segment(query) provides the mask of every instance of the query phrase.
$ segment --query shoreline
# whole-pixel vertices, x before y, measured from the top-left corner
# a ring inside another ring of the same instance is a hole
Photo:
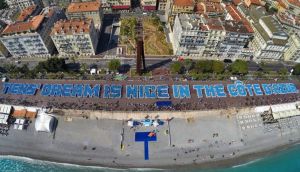
[[[6,156],[10,158],[9,156],[13,156],[13,160],[15,156],[17,160],[18,159],[28,158],[31,160],[45,161],[47,163],[51,163],[63,165],[78,166],[86,167],[91,168],[99,168],[118,169],[122,170],[135,169],[139,169],[164,170],[189,170],[198,169],[202,170],[214,168],[228,168],[245,164],[262,159],[292,148],[300,144],[300,140],[289,144],[276,146],[270,149],[251,153],[227,159],[221,160],[211,161],[194,164],[178,165],[173,166],[168,165],[164,166],[147,166],[143,167],[137,166],[107,166],[104,164],[84,163],[80,162],[60,160],[56,158],[38,156],[34,155],[28,155],[16,153],[2,153],[0,150],[0,156]]]

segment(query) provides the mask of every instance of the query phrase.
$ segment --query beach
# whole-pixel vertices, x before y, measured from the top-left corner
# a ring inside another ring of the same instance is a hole
[[[267,125],[263,124],[259,115],[255,112],[254,108],[234,108],[232,109],[224,109],[209,111],[201,111],[181,112],[187,114],[180,118],[175,115],[173,119],[168,122],[161,116],[160,118],[160,112],[151,112],[151,117],[155,114],[161,119],[165,121],[164,125],[154,128],[153,126],[149,127],[141,126],[134,128],[128,127],[126,120],[109,119],[105,118],[105,115],[88,118],[80,117],[72,117],[72,121],[67,121],[65,117],[73,114],[66,114],[63,116],[57,116],[58,122],[57,128],[54,134],[36,132],[34,128],[33,122],[26,131],[15,130],[11,129],[8,136],[3,136],[0,140],[0,153],[3,155],[16,155],[52,161],[84,165],[102,166],[122,168],[143,167],[167,168],[170,169],[195,165],[201,165],[201,167],[212,166],[227,166],[241,162],[245,162],[276,150],[281,149],[298,142],[300,139],[300,117],[298,116],[282,120],[278,123]],[[157,142],[149,142],[149,160],[144,160],[144,147],[143,143],[134,141],[134,136],[135,132],[151,131],[157,128]],[[138,116],[146,116],[150,114],[146,112],[141,112]],[[124,134],[123,144],[125,148],[121,149],[122,133]],[[124,116],[130,116],[133,112],[123,112]],[[173,117],[171,111],[169,117]]]

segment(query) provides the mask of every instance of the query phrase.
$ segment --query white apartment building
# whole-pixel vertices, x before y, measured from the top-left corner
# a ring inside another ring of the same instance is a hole
[[[223,21],[219,18],[209,18],[196,14],[181,14],[176,16],[173,29],[173,48],[175,55],[198,59],[200,58],[213,59],[249,59],[252,54],[248,52],[247,46],[253,36],[253,31],[242,22],[233,20],[225,20]]]
[[[42,4],[41,0],[6,0],[6,2],[10,8],[14,8],[18,7],[21,11],[22,10],[30,6],[37,5],[37,6],[41,6]]]
[[[263,61],[274,61],[283,60],[283,56],[285,52],[289,47],[288,40],[289,36],[284,30],[282,26],[274,16],[269,16],[266,11],[265,7],[251,6],[248,8],[243,5],[245,4],[240,4],[238,7],[239,11],[247,18],[251,25],[254,31],[254,39],[251,41],[250,46],[254,52],[254,60]]]
[[[297,33],[293,33],[295,34],[291,35],[288,41],[290,46],[284,54],[284,60],[289,61],[297,62],[300,63],[300,35]]]
[[[165,12],[165,11],[167,7],[167,1],[170,1],[168,0],[158,0],[158,11],[162,11]]]
[[[262,16],[257,23],[253,23],[253,28],[255,32],[253,42],[252,40],[251,46],[254,48],[255,52],[254,56],[256,60],[283,60],[283,56],[284,52],[288,49],[289,45],[288,44],[288,38],[289,38],[288,34],[284,32],[282,27],[280,23],[271,16]]]
[[[51,37],[59,53],[59,56],[63,57],[68,56],[86,56],[95,55],[97,45],[98,41],[97,33],[94,26],[93,21],[92,19],[72,19],[70,20],[61,20],[55,23],[51,33]]]
[[[0,38],[1,41],[13,57],[48,57],[52,54],[55,49],[54,45],[50,37],[50,33],[54,23],[59,19],[63,17],[64,15],[60,9],[56,8],[44,8],[42,12],[38,15],[34,16],[26,21],[18,22],[8,25],[3,31]]]

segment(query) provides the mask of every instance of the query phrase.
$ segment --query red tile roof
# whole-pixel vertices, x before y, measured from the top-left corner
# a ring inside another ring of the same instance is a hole
[[[245,0],[244,2],[247,7],[249,7],[251,5],[256,5],[261,6],[262,5],[261,0]]]
[[[15,33],[26,32],[32,30],[34,31],[35,30],[39,27],[42,22],[44,18],[44,15],[38,15],[34,17],[29,21],[27,22],[17,22],[9,25],[5,28],[1,34],[10,34]]]
[[[219,4],[221,3],[205,2],[201,2],[197,4],[195,8],[195,11],[199,13],[199,14],[212,13],[223,13],[224,11],[223,7]]]
[[[233,19],[235,21],[241,21],[242,20],[242,16],[240,12],[238,11],[236,7],[232,5],[228,5],[227,7],[226,5],[226,9],[227,11]]]
[[[241,0],[233,0],[233,2],[232,0],[233,4],[237,6],[237,5],[241,3]]]
[[[69,13],[84,12],[93,11],[97,11],[99,10],[101,6],[100,2],[96,1],[91,1],[89,2],[76,2],[72,3],[68,6],[67,11]]]
[[[35,10],[37,6],[35,5],[31,6],[30,6],[24,9],[20,14],[17,19],[17,21],[25,21]]]
[[[92,19],[73,19],[69,20],[61,20],[55,23],[53,28],[52,29],[51,35],[53,35],[57,33],[61,33],[63,31],[64,34],[67,34],[72,35],[73,33],[73,32],[78,33],[82,32],[85,33],[89,33],[91,24],[92,24]]]
[[[174,5],[177,6],[194,6],[194,1],[192,0],[174,0]]]
[[[252,33],[254,32],[250,24],[242,15],[237,9],[234,5],[230,4],[232,5],[227,5],[226,8],[227,11],[233,19],[233,21],[238,22],[242,22],[243,24],[246,28],[248,32]]]

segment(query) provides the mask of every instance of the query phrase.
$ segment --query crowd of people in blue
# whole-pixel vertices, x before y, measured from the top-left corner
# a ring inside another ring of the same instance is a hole
[[[206,98],[223,97],[240,97],[253,96],[272,95],[298,93],[299,91],[294,83],[253,84],[245,84],[242,82],[236,82],[233,84],[222,85],[224,84],[206,85],[170,85],[172,86],[164,85],[126,85],[123,93],[123,85],[104,85],[96,84],[92,86],[89,84],[38,84],[16,83],[4,82],[2,92],[3,94],[20,95],[35,95],[38,93],[43,96],[64,97],[93,97],[115,99],[125,98],[130,99],[168,99],[172,98],[179,99],[191,99],[191,89],[195,90],[197,98],[208,97]]]

